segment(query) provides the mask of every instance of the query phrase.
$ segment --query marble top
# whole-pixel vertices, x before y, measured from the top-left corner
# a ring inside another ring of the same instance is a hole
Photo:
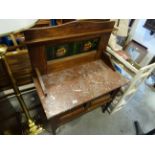
[[[124,85],[128,82],[124,77],[115,72],[110,68],[101,60],[98,60],[80,65],[64,70],[57,72],[52,73],[42,76],[43,80],[44,83],[48,93],[49,94],[45,97],[42,93],[41,88],[37,88],[37,90],[43,106],[43,108],[48,119],[61,113],[71,109],[77,106],[89,101],[93,99],[101,96],[107,93]]]

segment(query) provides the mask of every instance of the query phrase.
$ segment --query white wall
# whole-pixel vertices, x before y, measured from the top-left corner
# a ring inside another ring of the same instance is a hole
[[[139,19],[135,21],[130,33],[129,38],[129,40],[135,39],[134,40],[140,43],[148,48],[148,54],[144,60],[143,60],[142,64],[144,65],[148,63],[153,56],[154,54],[155,56],[155,33],[154,35],[150,35],[150,31],[148,29],[144,28],[144,24],[146,20],[147,19]]]

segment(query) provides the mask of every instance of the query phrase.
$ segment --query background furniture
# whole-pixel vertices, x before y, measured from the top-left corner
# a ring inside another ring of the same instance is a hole
[[[140,125],[138,121],[135,121],[134,124],[136,132],[136,135],[154,135],[155,133],[155,129],[153,129],[149,131],[146,133],[142,132],[144,131],[142,130]]]
[[[33,28],[40,27],[45,27],[56,26],[66,23],[71,22],[76,20],[74,19],[42,19],[38,20],[34,26],[33,27]]]
[[[115,97],[115,98],[111,104],[111,108],[108,110],[112,113],[113,113],[120,110],[127,102],[133,95],[138,89],[141,84],[149,77],[155,68],[155,63],[148,65],[139,69],[138,69],[133,66],[120,56],[114,51],[110,48],[108,46],[107,51],[112,57],[113,57],[119,61],[124,67],[125,68],[129,68],[126,70],[130,70],[130,73],[132,73],[130,77],[131,77],[129,85],[122,89],[122,93],[121,90]]]
[[[139,64],[144,58],[147,54],[148,52],[147,53],[147,48],[134,40],[132,40],[125,46],[124,51],[126,51],[129,56],[131,59],[132,60],[137,63]]]
[[[17,86],[20,86],[32,83],[33,82],[32,77],[32,70],[30,61],[27,49],[20,49],[20,51],[12,50],[14,51],[7,51],[7,53],[5,55],[7,59],[7,60],[17,84]],[[0,78],[0,91],[5,91],[3,90],[11,89],[11,85],[10,80],[7,73],[5,68],[4,68],[2,60],[0,60],[0,73],[1,71]]]
[[[105,107],[113,98],[120,88],[122,86],[126,84],[127,80],[122,77],[114,71],[112,66],[108,58],[104,53],[111,33],[113,29],[114,22],[98,20],[90,21],[77,21],[65,24],[58,26],[47,28],[35,28],[27,30],[24,32],[31,62],[33,68],[34,78],[34,82],[43,107],[45,113],[48,119],[52,124],[53,133],[55,134],[56,129],[62,124],[67,122],[100,106]]]
[[[147,19],[144,25],[144,27],[148,29],[149,31],[150,29],[150,34],[153,35],[155,31],[155,19]]]
[[[6,72],[8,76],[13,89],[20,104],[23,111],[24,111],[27,121],[29,129],[28,128],[28,133],[31,134],[37,134],[41,132],[42,132],[43,129],[35,124],[35,123],[32,119],[27,109],[26,105],[19,89],[17,85],[16,80],[14,77],[8,62],[6,57],[5,55],[7,51],[7,46],[5,45],[0,45],[0,58],[2,61],[2,65],[4,65]],[[3,36],[9,34],[15,46],[19,46],[18,45],[14,36],[14,33],[16,33],[26,29],[34,25],[36,21],[37,20],[0,20],[0,26],[1,24],[0,32],[0,36]],[[20,49],[19,48],[15,49],[19,52],[20,52]]]

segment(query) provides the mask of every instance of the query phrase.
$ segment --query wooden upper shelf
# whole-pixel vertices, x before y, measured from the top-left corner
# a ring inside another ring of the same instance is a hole
[[[44,95],[39,84],[38,80],[35,78],[35,84],[45,112],[48,119],[59,114],[67,111],[82,104],[106,94],[122,86],[127,83],[127,80],[111,69],[100,59],[99,60],[93,61],[80,65],[60,71],[45,75],[42,76],[43,81],[47,90],[48,94],[49,95],[45,96]]]

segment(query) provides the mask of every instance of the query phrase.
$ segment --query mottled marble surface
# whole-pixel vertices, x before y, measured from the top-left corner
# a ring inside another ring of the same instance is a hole
[[[77,66],[61,71],[53,73],[48,74],[43,76],[43,81],[47,90],[48,94],[46,97],[42,94],[41,90],[37,89],[45,112],[48,119],[56,115],[66,111],[84,103],[95,98],[105,94],[127,83],[127,80],[117,73],[112,70],[106,65],[104,63],[102,60],[97,60],[92,62],[86,63],[82,65]]]

